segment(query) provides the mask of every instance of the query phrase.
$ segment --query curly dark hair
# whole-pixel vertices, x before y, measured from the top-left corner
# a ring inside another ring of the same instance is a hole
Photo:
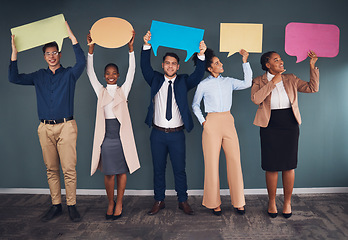
[[[205,70],[209,73],[211,72],[207,69],[210,67],[211,67],[212,61],[212,59],[216,56],[213,50],[209,48],[207,48],[205,52]],[[196,65],[198,58],[197,54],[196,52],[193,58],[194,64]]]

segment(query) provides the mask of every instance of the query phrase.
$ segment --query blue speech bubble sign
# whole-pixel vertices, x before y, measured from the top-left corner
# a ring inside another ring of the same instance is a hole
[[[187,54],[185,61],[186,63],[195,52],[199,52],[199,45],[203,38],[204,33],[204,29],[201,29],[184,26],[157,21],[153,20],[150,31],[151,33],[151,39],[149,42],[152,46],[155,56],[157,56],[157,50],[159,46],[173,48],[177,49],[186,50]]]

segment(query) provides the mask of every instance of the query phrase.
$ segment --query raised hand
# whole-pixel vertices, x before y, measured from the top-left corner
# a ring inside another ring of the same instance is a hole
[[[152,45],[147,42],[151,40],[151,33],[149,30],[143,38],[145,46],[146,45]]]
[[[240,56],[241,55],[242,55],[242,59],[243,63],[246,63],[248,58],[249,54],[246,50],[242,49],[239,51]]]
[[[89,52],[88,50],[89,54],[93,54],[94,50],[95,43],[93,43],[90,32],[88,35],[87,33],[87,43],[89,47]]]
[[[317,62],[318,58],[315,52],[311,50],[308,52],[308,56],[310,57],[310,66],[311,68],[315,68],[315,63]]]
[[[76,38],[70,28],[66,20],[65,22],[67,29],[69,37],[72,42],[73,45],[77,44],[78,42]]]
[[[203,56],[207,48],[207,47],[205,43],[203,39],[200,43],[199,48],[200,52],[197,54],[201,56],[202,54]]]
[[[129,52],[133,52],[134,50],[133,46],[135,37],[135,32],[133,29],[132,33],[132,37],[130,41],[128,42]]]
[[[12,48],[11,61],[16,61],[17,59],[17,54],[18,52],[15,44],[14,37],[15,39],[15,35],[12,35],[11,38],[11,46]]]
[[[284,69],[283,71],[278,73],[273,77],[272,81],[275,85],[276,84],[282,81],[282,77],[280,76],[287,70]]]

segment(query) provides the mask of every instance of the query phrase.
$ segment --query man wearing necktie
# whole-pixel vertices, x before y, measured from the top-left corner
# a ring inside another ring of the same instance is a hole
[[[203,40],[199,46],[200,51],[197,55],[198,59],[195,70],[191,75],[185,74],[177,74],[179,67],[179,57],[174,53],[166,53],[163,59],[162,67],[165,74],[153,70],[150,62],[151,46],[148,42],[151,38],[151,33],[148,31],[144,38],[144,45],[141,54],[141,67],[144,78],[151,88],[151,99],[147,115],[145,122],[149,127],[153,126],[150,138],[154,172],[154,194],[155,202],[148,214],[153,215],[157,213],[166,206],[164,202],[166,186],[165,183],[165,174],[167,155],[169,154],[173,169],[175,181],[175,191],[176,189],[180,209],[185,213],[191,215],[194,213],[187,201],[187,184],[185,168],[185,141],[184,128],[189,133],[193,127],[193,123],[187,99],[187,92],[197,86],[203,77],[205,69],[205,57],[204,53],[207,48]]]

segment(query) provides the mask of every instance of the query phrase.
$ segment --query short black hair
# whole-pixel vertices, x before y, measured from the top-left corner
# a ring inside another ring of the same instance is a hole
[[[173,57],[176,59],[178,64],[179,64],[180,59],[179,59],[178,55],[172,52],[167,52],[163,57],[163,62],[164,62],[166,57],[168,56]]]
[[[117,73],[119,73],[119,70],[117,65],[113,63],[110,63],[106,65],[104,69],[104,74],[105,74],[108,67],[112,67],[116,68]]]
[[[53,42],[47,43],[42,47],[42,50],[45,55],[45,53],[47,48],[52,47],[56,47],[58,52],[59,52],[59,48],[57,43],[54,41]]]
[[[266,63],[268,63],[272,54],[276,53],[278,52],[273,51],[269,51],[267,52],[262,55],[260,60],[261,66],[264,71],[268,71],[268,68],[266,67]]]

